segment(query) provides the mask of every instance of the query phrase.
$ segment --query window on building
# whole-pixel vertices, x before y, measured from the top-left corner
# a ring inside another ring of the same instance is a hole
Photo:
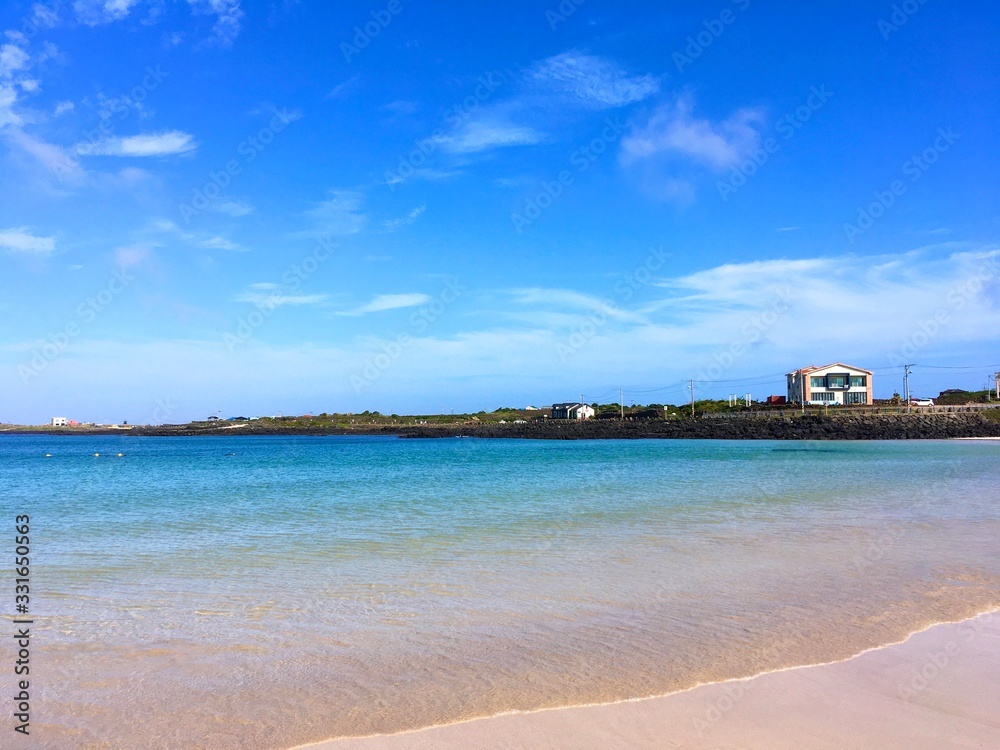
[[[845,403],[849,405],[862,405],[867,404],[867,392],[850,392],[845,395]]]
[[[810,382],[811,388],[826,388],[826,378],[822,376],[814,376],[810,378]]]
[[[867,387],[867,380],[865,376],[850,376],[850,387]]]
[[[837,396],[833,393],[825,392],[821,392],[812,394],[812,401],[818,401],[831,402],[835,400]]]
[[[842,389],[848,388],[849,376],[845,374],[831,374],[827,376],[827,388]]]

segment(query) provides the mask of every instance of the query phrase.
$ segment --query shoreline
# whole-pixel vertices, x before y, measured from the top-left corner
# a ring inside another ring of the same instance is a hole
[[[831,726],[808,726],[804,735],[780,739],[774,734],[795,729],[783,725],[797,723],[802,707],[787,704],[820,700],[848,711],[876,714],[897,729],[914,721],[926,692],[939,703],[944,687],[952,691],[950,706],[963,695],[985,695],[991,711],[1000,694],[1000,622],[1000,607],[961,620],[936,622],[912,632],[900,641],[867,648],[840,660],[783,667],[748,676],[700,684],[669,693],[607,702],[542,708],[530,711],[512,711],[387,734],[332,738],[286,748],[290,750],[414,750],[509,747],[574,748],[608,747],[608,741],[625,741],[624,747],[663,747],[661,724],[675,740],[678,736],[677,718],[688,717],[684,743],[671,747],[712,748],[731,745],[747,748],[805,747],[828,748],[848,746],[847,741],[830,737]],[[870,737],[871,747],[940,748],[932,736],[928,744],[914,744],[912,737],[889,737]],[[984,724],[989,740],[1000,746],[1000,724],[983,723],[980,712],[963,718],[976,726]],[[875,689],[893,673],[908,674],[909,680],[895,676],[896,692]],[[747,744],[749,736],[763,723],[769,725],[760,744]],[[733,735],[721,745],[711,735],[716,727]],[[517,744],[521,739],[543,737],[544,744]],[[947,670],[951,676],[933,692],[938,677]],[[808,686],[825,686],[826,692],[808,694]],[[823,744],[803,744],[803,737],[813,737]],[[877,712],[869,703],[876,693],[879,699]],[[975,690],[976,683],[985,679],[987,690]],[[777,712],[761,723],[759,713]],[[898,716],[886,716],[885,709],[895,710]],[[744,699],[752,695],[760,706]],[[820,712],[827,719],[828,704]],[[886,725],[875,728],[885,733]]]
[[[783,415],[749,414],[715,417],[627,420],[594,419],[585,421],[543,420],[504,423],[465,421],[442,424],[420,424],[391,422],[347,425],[319,419],[293,424],[258,422],[240,422],[232,424],[194,423],[153,427],[136,425],[125,428],[103,428],[8,427],[0,430],[0,434],[10,435],[159,437],[268,436],[388,436],[409,439],[453,438],[458,437],[557,440],[626,439],[797,440],[930,440],[960,438],[1000,438],[1000,409],[976,412],[889,414],[860,414],[848,412],[827,414]]]

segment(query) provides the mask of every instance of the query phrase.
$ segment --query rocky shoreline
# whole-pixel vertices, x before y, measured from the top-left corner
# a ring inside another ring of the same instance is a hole
[[[277,435],[378,435],[408,438],[445,438],[454,437],[576,440],[585,439],[632,439],[655,438],[665,439],[854,440],[940,439],[957,438],[1000,438],[1000,409],[994,415],[983,412],[969,413],[790,415],[779,416],[752,414],[710,418],[622,421],[612,420],[565,421],[543,420],[507,424],[472,422],[443,425],[412,425],[284,426],[249,423],[236,428],[205,423],[151,427],[136,426],[130,429],[94,429],[20,428],[15,434],[81,435],[110,434],[133,437]]]

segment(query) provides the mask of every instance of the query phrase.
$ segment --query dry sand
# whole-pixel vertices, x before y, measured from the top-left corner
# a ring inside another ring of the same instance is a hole
[[[703,686],[682,693],[621,703],[504,715],[395,735],[330,741],[307,746],[311,750],[432,750],[538,749],[607,750],[611,748],[739,748],[747,750],[876,748],[887,749],[1000,748],[1000,611],[959,623],[938,625],[912,636],[903,643],[868,651],[843,662],[778,671],[743,680]]]

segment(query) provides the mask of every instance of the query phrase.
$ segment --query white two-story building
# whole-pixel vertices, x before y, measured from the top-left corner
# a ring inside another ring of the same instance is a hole
[[[804,403],[814,405],[871,405],[873,373],[868,370],[847,365],[839,362],[820,367],[812,366],[793,371],[787,374],[787,399],[789,403]]]

